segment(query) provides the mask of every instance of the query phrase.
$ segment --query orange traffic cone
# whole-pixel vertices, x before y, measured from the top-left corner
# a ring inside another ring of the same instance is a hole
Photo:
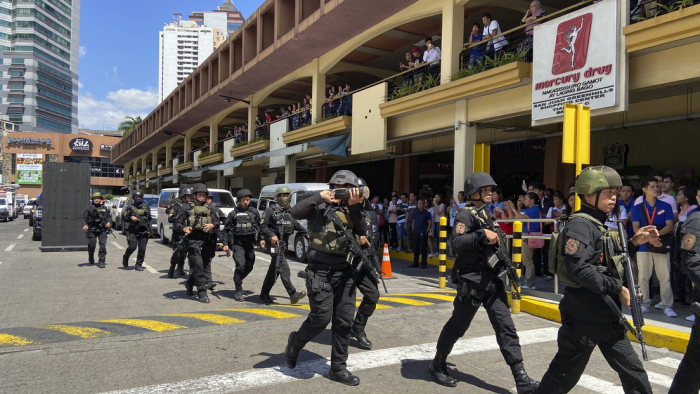
[[[392,273],[390,259],[389,255],[388,244],[385,244],[384,247],[382,262],[382,276],[385,278],[393,278]]]

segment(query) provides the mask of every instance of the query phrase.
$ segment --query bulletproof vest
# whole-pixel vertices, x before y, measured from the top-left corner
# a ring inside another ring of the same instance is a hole
[[[92,224],[94,225],[98,225],[102,222],[102,218],[106,216],[107,212],[106,208],[104,206],[96,207],[93,206],[91,212],[90,219]]]
[[[142,221],[145,215],[146,217],[146,212],[147,206],[145,209],[143,204],[142,203],[141,208],[139,208],[134,205],[129,206],[135,215],[140,221],[138,222],[134,222],[130,220],[129,221],[129,226],[133,228],[137,227],[141,225],[141,219]]]
[[[479,225],[479,229],[483,229],[488,228],[495,232],[500,233],[503,231],[498,224],[489,216],[483,214],[483,212],[488,211],[487,206],[480,211],[475,205],[468,205],[460,209],[471,214],[474,220]],[[485,262],[495,251],[495,247],[491,245],[479,245],[478,256],[481,263]],[[507,245],[503,246],[507,248]]]
[[[180,208],[182,205],[181,201],[178,199],[172,202],[166,210],[166,214],[170,214],[173,210],[175,208]]]
[[[247,210],[245,211],[241,211],[235,210],[235,218],[236,224],[234,230],[234,234],[239,236],[252,235],[256,233],[256,229],[254,217],[252,213]]]
[[[689,215],[686,220],[679,227],[677,243],[679,251],[678,256],[682,271],[687,273],[688,271],[693,269],[690,265],[700,252],[700,243],[697,242],[700,235],[700,211],[696,211]],[[693,301],[698,301],[698,295],[695,290],[693,293]],[[693,280],[693,287],[697,289],[699,285]],[[697,275],[687,274],[689,278],[693,278]]]
[[[275,217],[277,228],[282,230],[282,234],[278,235],[286,235],[288,236],[293,234],[295,229],[293,223],[293,219],[291,215],[288,211],[283,211],[279,209],[275,209]]]
[[[612,277],[621,279],[624,272],[622,265],[622,257],[618,255],[622,249],[618,231],[610,231],[598,220],[592,216],[584,213],[574,213],[564,222],[564,226],[560,232],[552,234],[548,259],[548,264],[550,272],[556,274],[559,282],[574,288],[582,287],[570,276],[565,263],[564,248],[564,239],[561,235],[568,222],[574,218],[578,217],[586,219],[595,225],[602,234],[598,240],[604,243],[604,249],[603,254],[600,259],[588,263],[592,265],[597,271],[608,275]]]
[[[317,250],[336,255],[347,255],[347,249],[344,242],[338,242],[338,239],[344,236],[341,230],[337,230],[334,225],[330,220],[327,220],[324,226],[320,232],[315,232],[311,231],[309,234],[310,238],[310,247]],[[340,207],[338,208],[334,208],[334,210],[339,219],[350,229],[354,229],[354,224],[350,216],[347,207]]]
[[[207,205],[203,205],[201,206],[195,206],[191,207],[188,211],[189,220],[189,224],[194,231],[202,231],[207,224],[212,224],[211,215],[211,211]]]

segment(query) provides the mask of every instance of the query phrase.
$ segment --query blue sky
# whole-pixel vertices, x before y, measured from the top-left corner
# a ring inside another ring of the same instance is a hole
[[[182,13],[185,20],[191,11],[212,11],[221,4],[223,0],[125,0],[110,2],[99,0],[82,0],[81,5],[79,83],[79,128],[102,129],[115,129],[124,116],[146,116],[158,103],[158,35],[165,23],[172,21],[172,13]],[[246,19],[262,4],[263,0],[234,0],[234,4]]]

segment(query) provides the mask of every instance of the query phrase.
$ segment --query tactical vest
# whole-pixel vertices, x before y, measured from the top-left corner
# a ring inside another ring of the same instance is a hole
[[[131,208],[131,211],[135,213],[135,215],[139,220],[139,222],[135,222],[129,219],[128,217],[130,229],[131,228],[135,228],[140,226],[144,216],[146,216],[146,208],[138,208],[134,205],[132,205],[128,208]]]
[[[282,230],[282,234],[278,235],[284,235],[288,236],[293,234],[295,229],[293,223],[293,219],[291,215],[288,211],[275,211],[275,217],[277,228]]]
[[[347,249],[345,245],[341,243],[338,243],[338,238],[343,237],[342,230],[337,230],[332,222],[327,220],[321,232],[310,232],[310,247],[316,250],[322,251],[331,254],[346,256],[347,254]],[[339,219],[350,229],[354,229],[354,225],[347,209],[342,207],[334,210]]]
[[[248,211],[240,211],[236,210],[235,213],[235,218],[236,224],[234,230],[234,234],[240,236],[252,235],[256,233],[255,221],[252,213]]]
[[[97,226],[101,224],[103,218],[107,216],[107,211],[105,207],[104,206],[100,206],[99,208],[93,206],[91,211],[90,214],[90,218],[91,224]]]
[[[599,239],[604,243],[604,250],[602,259],[598,262],[589,263],[599,272],[607,274],[612,277],[621,279],[624,272],[622,265],[622,257],[616,254],[622,250],[618,231],[610,231],[598,220],[590,215],[583,213],[574,213],[569,217],[561,231],[557,233],[553,233],[550,243],[549,258],[548,265],[550,272],[556,274],[559,282],[574,288],[579,288],[582,286],[571,278],[565,263],[565,257],[563,253],[564,247],[563,243],[565,238],[560,235],[569,221],[576,217],[581,217],[593,223],[602,233]]]
[[[504,239],[505,239],[505,234],[499,225],[494,221],[486,217],[482,214],[480,214],[479,208],[473,205],[468,205],[460,209],[470,213],[472,217],[478,220],[480,230],[481,229],[491,229]],[[478,258],[484,263],[495,251],[495,246],[491,245],[484,246],[479,244]],[[510,255],[510,248],[508,244],[501,243],[501,248],[505,248],[506,254]],[[481,210],[488,210],[487,206]]]
[[[211,218],[211,212],[207,204],[202,206],[195,206],[188,210],[189,222],[190,227],[195,231],[203,231],[205,226],[209,224],[213,224]]]

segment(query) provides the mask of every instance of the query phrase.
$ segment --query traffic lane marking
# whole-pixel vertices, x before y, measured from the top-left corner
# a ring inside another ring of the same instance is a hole
[[[45,325],[35,327],[44,329],[57,331],[76,336],[86,339],[93,338],[100,338],[114,336],[118,335],[110,332],[95,328],[89,327],[85,327],[66,325]]]
[[[28,232],[28,229],[25,229],[24,232]]]
[[[17,236],[17,239],[22,239],[24,236],[24,234],[21,234]]]
[[[232,309],[224,309],[220,311],[242,312],[247,313],[280,319],[299,317],[302,317],[300,315],[284,312],[273,310],[257,308],[236,308]]]
[[[125,248],[123,247],[115,241],[110,242],[117,248],[121,250],[122,250]]]
[[[121,324],[143,328],[153,331],[160,332],[170,331],[180,329],[187,328],[187,327],[169,323],[162,322],[154,320],[136,319],[112,319],[110,320],[100,320],[100,322]]]
[[[159,273],[158,271],[144,262],[143,264],[142,264],[144,268],[148,271],[152,273]],[[136,258],[134,257],[131,258],[132,261],[136,261]]]
[[[14,248],[16,244],[14,243],[10,244],[5,250],[5,252],[10,252]]]
[[[418,297],[434,299],[445,301],[450,301],[450,302],[454,301],[455,296],[449,296],[434,294],[409,293],[405,293],[401,294],[394,294],[397,296],[401,296]]]
[[[327,375],[331,360],[324,358],[314,360],[299,363],[295,369],[290,369],[284,366],[250,370],[189,380],[183,382],[164,384],[111,392],[108,394],[135,394],[159,392],[178,393],[199,393],[234,392],[259,388],[285,383],[314,378]],[[349,355],[348,368],[351,372],[402,364],[408,360],[415,361],[426,361],[434,358],[436,343],[429,343],[355,353]],[[498,350],[499,346],[494,336],[481,337],[459,340],[451,354],[456,355]],[[522,346],[556,341],[558,328],[544,328],[519,332],[520,342]]]
[[[430,305],[434,305],[434,303],[425,301],[418,300],[414,300],[409,298],[397,297],[385,297],[381,296],[379,300],[382,301],[392,302],[396,303],[409,305],[416,306]]]
[[[680,360],[675,359],[668,357],[664,358],[658,359],[650,361],[653,363],[671,368],[675,369],[679,368]]]

